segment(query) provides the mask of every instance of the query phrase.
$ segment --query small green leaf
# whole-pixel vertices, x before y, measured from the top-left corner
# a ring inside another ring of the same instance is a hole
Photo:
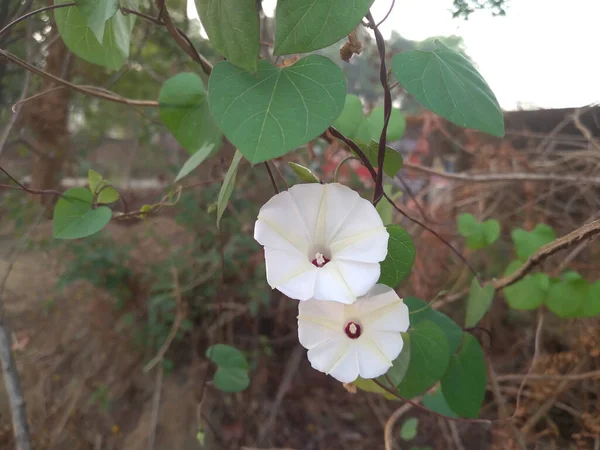
[[[482,223],[484,237],[487,244],[490,245],[492,244],[499,238],[501,229],[499,221],[495,219],[488,219]]]
[[[232,63],[251,72],[256,72],[260,46],[260,30],[258,10],[256,0],[197,0],[198,12],[202,23],[213,47],[221,53]]]
[[[246,358],[242,352],[231,346],[223,344],[215,344],[207,349],[206,356],[212,361],[220,367],[233,368],[248,369],[248,364]]]
[[[120,196],[118,192],[114,187],[110,186],[104,186],[99,191],[97,199],[97,203],[102,204],[108,204],[113,203],[119,200]]]
[[[356,27],[367,13],[374,0],[353,0],[350,4],[345,0],[278,0],[276,14],[276,24],[274,54],[279,55],[298,53],[306,53],[326,47],[345,37]]]
[[[211,114],[205,89],[201,78],[194,73],[180,73],[168,79],[163,85],[159,95],[159,113],[162,120],[178,142],[191,154],[195,155],[202,150],[206,151],[206,146],[214,146],[216,151],[220,146],[222,135]],[[200,158],[201,154],[196,157]]]
[[[456,413],[451,410],[444,396],[440,387],[437,387],[434,393],[429,393],[425,394],[422,398],[422,404],[427,408],[433,411],[448,417],[455,418],[457,417]]]
[[[310,55],[287,67],[281,69],[264,60],[259,61],[257,74],[251,74],[226,61],[221,61],[214,66],[209,82],[209,101],[213,116],[227,137],[251,163],[261,162],[281,156],[302,145],[322,133],[342,112],[346,94],[345,78],[339,67],[328,58],[318,55]]]
[[[588,296],[581,309],[577,316],[582,317],[594,317],[600,315],[600,281],[596,281],[595,283],[590,285],[588,291]]]
[[[197,151],[186,161],[173,182],[176,183],[189,174],[201,164],[205,160],[214,153],[215,148],[215,144],[206,143]]]
[[[378,282],[394,288],[410,273],[415,257],[415,250],[414,245],[410,236],[401,226],[392,224],[385,227],[389,233],[388,248],[388,253],[385,259],[381,264],[381,274]]]
[[[115,15],[118,10],[119,5],[117,0],[74,0],[81,15],[85,18],[90,29],[91,29],[99,43],[102,43],[103,39],[106,22]]]
[[[500,223],[494,219],[489,219],[483,222],[479,222],[472,214],[464,213],[458,217],[457,223],[457,227],[460,234],[467,238],[467,247],[474,250],[484,248],[490,245],[496,241],[500,234]]]
[[[406,127],[406,122],[403,114],[399,109],[393,108],[390,117],[387,130],[387,141],[389,142],[399,140],[404,134]],[[368,126],[369,132],[372,139],[378,142],[383,128],[384,120],[384,107],[375,107],[366,119]]]
[[[584,279],[580,278],[578,279],[569,279],[557,282],[551,285],[546,300],[546,305],[548,309],[558,316],[563,318],[576,317],[582,310],[589,297],[590,284]]]
[[[93,209],[93,195],[88,189],[82,188],[72,188],[65,192],[59,200],[54,208],[53,221],[53,234],[56,239],[76,239],[86,237],[96,233],[103,229],[110,220],[112,216],[112,211],[107,207],[103,206]]]
[[[404,303],[408,306],[410,313],[410,321],[413,326],[424,320],[428,320],[433,322],[441,328],[445,334],[448,342],[450,354],[454,354],[458,349],[462,340],[463,331],[456,323],[445,314],[430,307],[429,304],[417,298],[408,296],[404,298]]]
[[[543,224],[538,224],[530,233],[520,228],[514,229],[511,234],[519,259],[525,260],[535,253],[540,248],[556,239],[556,235],[554,231],[550,226]]]
[[[504,136],[504,120],[502,111],[494,94],[486,82],[467,58],[436,40],[437,49],[430,51],[417,50],[399,53],[393,57],[392,68],[393,74],[406,90],[428,109],[461,127],[476,129],[498,137]]]
[[[435,384],[444,374],[448,366],[450,359],[448,341],[444,332],[440,327],[430,320],[422,320],[414,325],[409,331],[411,347],[410,363],[406,374],[403,380],[398,387],[398,393],[405,398],[411,398],[422,393]]]
[[[91,192],[96,195],[99,191],[103,184],[103,178],[101,174],[96,171],[92,169],[89,169],[88,174],[88,181],[89,187]]]
[[[383,167],[384,173],[393,178],[403,165],[403,157],[399,152],[388,146],[386,146]],[[371,140],[368,143],[356,137],[355,142],[365,154],[375,169],[378,167],[378,154],[379,150],[378,146],[378,142]]]
[[[320,183],[319,178],[314,175],[312,171],[305,167],[299,164],[292,162],[288,162],[288,164],[293,171],[300,180],[309,183]]]
[[[400,399],[378,385],[371,379],[364,379],[359,377],[351,383],[358,388],[366,392],[374,393],[383,395],[387,399],[396,401]]]
[[[452,410],[462,417],[473,418],[477,417],[485,396],[487,379],[484,354],[477,339],[468,333],[464,333],[462,344],[459,352],[451,358],[448,368],[441,381],[442,390],[445,399]]]
[[[503,289],[504,296],[510,307],[519,310],[531,310],[536,309],[544,302],[549,288],[550,282],[549,277],[545,274],[541,273],[537,273],[526,276],[521,280]],[[523,263],[519,261],[514,261],[509,264],[504,275],[507,276],[516,271]]]
[[[406,441],[412,440],[417,436],[418,420],[417,418],[411,417],[404,421],[401,427],[400,432],[401,438]]]
[[[465,327],[474,327],[485,315],[491,306],[495,291],[492,284],[488,284],[482,287],[481,287],[477,278],[473,278],[471,284],[469,296],[467,302],[466,310]]]
[[[62,39],[71,52],[83,59],[91,63],[106,67],[113,70],[117,70],[127,61],[129,54],[131,34],[135,21],[135,15],[131,14],[125,15],[118,10],[109,20],[105,21],[102,42],[97,39],[97,35],[88,25],[88,21],[77,7],[65,7],[53,10],[58,30]],[[70,0],[56,0],[55,5],[67,3]],[[134,7],[137,2],[133,2]],[[96,27],[96,32],[100,30]]]
[[[352,139],[355,135],[364,118],[363,113],[363,109],[361,101],[357,96],[350,94],[346,95],[345,104],[341,114],[332,125],[344,135],[349,138]]]
[[[250,383],[250,379],[247,370],[233,367],[219,367],[215,373],[213,380],[216,387],[223,392],[229,392],[231,393],[240,392],[246,389]]]
[[[233,191],[234,187],[239,163],[243,155],[237,149],[231,164],[224,178],[224,180],[218,196],[217,207],[217,228],[219,228],[221,218],[226,208]]]
[[[479,229],[479,223],[477,219],[473,215],[469,213],[463,213],[458,216],[457,221],[457,230],[462,236],[466,238],[477,233]]]

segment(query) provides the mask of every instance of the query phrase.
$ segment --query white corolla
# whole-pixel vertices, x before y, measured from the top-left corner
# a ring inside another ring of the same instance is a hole
[[[335,302],[311,301],[299,302],[298,329],[299,341],[308,351],[308,358],[313,368],[330,375],[342,382],[349,383],[360,377],[367,379],[378,377],[386,373],[403,348],[403,339],[401,333],[407,331],[409,324],[409,310],[393,289],[381,284],[376,284],[366,295],[350,305]]]
[[[351,304],[373,287],[380,275],[380,262],[386,258],[389,235],[375,207],[351,189],[338,183],[326,184],[311,183],[297,185],[272,197],[260,210],[255,226],[254,237],[264,248],[268,283],[289,297],[298,300],[325,300]]]

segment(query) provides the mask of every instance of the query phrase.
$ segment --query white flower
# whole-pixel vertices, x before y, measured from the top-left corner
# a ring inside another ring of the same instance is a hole
[[[367,379],[374,378],[385,374],[403,348],[403,340],[400,332],[406,331],[409,326],[409,310],[393,289],[378,283],[367,294],[352,305],[347,305],[337,302],[308,301],[299,303],[298,328],[299,341],[308,351],[308,358],[313,368],[330,375],[344,383],[349,383],[360,377]]]
[[[380,275],[380,262],[386,258],[389,235],[375,207],[351,189],[338,183],[328,184],[309,183],[296,185],[270,199],[260,210],[255,226],[254,238],[264,246],[266,263],[267,280],[270,286],[277,289],[289,297],[299,300],[329,300],[350,304],[363,295],[376,283]]]

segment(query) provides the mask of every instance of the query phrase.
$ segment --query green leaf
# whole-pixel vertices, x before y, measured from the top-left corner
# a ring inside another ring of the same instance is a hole
[[[399,140],[404,134],[406,127],[406,122],[403,114],[399,109],[393,108],[390,117],[387,130],[387,142]],[[375,107],[366,119],[371,138],[377,142],[379,141],[384,122],[384,107]]]
[[[378,378],[381,383],[387,386],[388,384],[387,379],[389,379],[395,387],[399,385],[405,377],[408,370],[411,358],[411,354],[410,333],[402,333],[403,343],[403,347],[401,352],[397,358],[391,363],[393,364],[385,375]]]
[[[389,233],[388,248],[388,253],[385,259],[381,264],[381,274],[378,282],[394,288],[410,273],[415,257],[415,250],[414,245],[410,236],[401,226],[392,224],[385,227]]]
[[[384,199],[376,204],[376,209],[380,216],[384,225],[386,226],[392,224],[393,218],[393,208],[391,204]],[[384,182],[383,189],[384,187],[384,192],[391,192],[392,186],[390,182]]]
[[[170,78],[163,84],[159,96],[159,113],[163,122],[179,143],[191,154],[195,155],[202,150],[206,151],[206,146],[214,146],[215,152],[220,146],[222,135],[211,114],[205,89],[201,78],[194,73],[180,73]]]
[[[400,432],[401,438],[406,441],[414,439],[417,435],[418,419],[413,417],[411,417],[404,421],[401,427]]]
[[[318,177],[314,175],[312,171],[305,167],[299,164],[292,162],[288,162],[288,164],[293,171],[300,180],[309,183],[321,183]]]
[[[246,389],[250,383],[250,379],[247,370],[241,368],[219,367],[215,373],[213,380],[216,387],[223,392],[229,392],[231,393],[240,392]]]
[[[487,378],[484,354],[477,339],[468,333],[464,333],[462,344],[459,352],[451,358],[447,371],[441,380],[442,391],[445,399],[452,410],[462,417],[471,418],[477,417],[485,395]]]
[[[92,169],[89,169],[88,174],[88,182],[90,190],[93,194],[97,194],[104,183],[103,182],[103,178],[101,174],[96,171]]]
[[[537,309],[545,300],[550,284],[550,278],[545,274],[541,273],[537,273],[526,276],[521,280],[503,289],[504,296],[510,307],[519,310],[530,310]],[[513,273],[522,265],[522,261],[514,261],[509,264],[504,275],[507,276]]]
[[[118,10],[119,5],[117,0],[75,0],[78,9],[82,16],[86,19],[88,26],[94,34],[98,42],[102,44],[106,22],[115,15]]]
[[[469,296],[467,302],[466,310],[465,327],[474,327],[485,315],[491,306],[494,296],[495,290],[492,284],[488,284],[482,287],[476,277],[472,279]]]
[[[276,24],[274,54],[279,55],[298,53],[305,53],[326,47],[340,40],[350,33],[367,13],[374,0],[354,0],[350,3],[345,0],[278,0],[276,14]]]
[[[467,58],[436,40],[437,49],[430,51],[415,50],[397,54],[393,57],[392,68],[393,74],[406,90],[428,109],[461,127],[476,129],[498,137],[504,136],[504,120],[502,111],[494,94],[486,82]]]
[[[463,213],[458,216],[457,221],[457,230],[462,236],[466,238],[477,233],[479,229],[479,223],[477,219],[473,215],[469,213]]]
[[[525,260],[535,253],[540,248],[556,239],[556,235],[554,231],[550,226],[543,224],[538,224],[530,233],[520,228],[514,229],[511,234],[519,259]]]
[[[173,182],[175,183],[179,181],[190,173],[195,169],[205,160],[214,153],[215,145],[216,144],[206,143],[197,151],[186,161]]]
[[[558,316],[564,318],[575,317],[579,315],[588,299],[590,286],[585,279],[580,278],[578,279],[569,279],[558,282],[551,285],[546,300],[546,305],[548,309]]]
[[[332,125],[345,136],[352,139],[355,135],[364,118],[363,113],[363,109],[361,101],[357,96],[350,94],[346,95],[345,104],[341,114]]]
[[[227,137],[251,163],[257,163],[281,156],[321,134],[341,113],[345,100],[345,79],[340,69],[328,58],[317,55],[311,55],[300,60],[291,66],[280,69],[263,60],[259,62],[257,75],[251,74],[226,61],[221,61],[214,66],[209,82],[209,101],[213,116]]]
[[[600,280],[589,286],[587,299],[584,303],[578,315],[580,317],[594,317],[600,314]]]
[[[448,417],[455,418],[457,417],[456,413],[451,410],[443,394],[442,389],[438,387],[433,393],[429,393],[425,394],[422,398],[422,404],[427,408],[433,411]]]
[[[86,237],[96,233],[103,229],[110,220],[112,216],[111,210],[107,207],[103,206],[93,209],[93,195],[88,189],[82,188],[72,188],[65,192],[58,201],[54,209],[53,220],[53,234],[56,239],[76,239]]]
[[[393,178],[403,165],[403,158],[401,153],[386,145],[383,169],[385,174]],[[359,138],[355,138],[355,142],[361,149],[376,170],[378,166],[378,159],[379,147],[378,142],[371,140],[367,142]]]
[[[219,228],[221,218],[226,208],[233,191],[237,173],[237,169],[242,156],[239,150],[236,151],[231,164],[224,178],[224,180],[218,196],[217,207],[217,228]]]
[[[220,367],[229,368],[233,368],[248,369],[248,364],[245,356],[241,351],[231,346],[223,344],[216,344],[206,349],[206,356],[212,361]]]
[[[501,229],[499,221],[495,219],[488,219],[482,223],[483,230],[483,234],[487,245],[491,245],[499,238]]]
[[[102,43],[99,42],[94,32],[88,25],[86,18],[76,7],[66,7],[53,10],[59,33],[64,42],[72,53],[89,62],[114,70],[119,69],[129,57],[131,33],[135,22],[135,15],[131,14],[125,15],[118,11],[109,19],[105,23]],[[56,0],[55,4],[67,4],[70,0]]]
[[[437,382],[444,374],[448,366],[450,359],[450,354],[448,345],[448,341],[444,332],[440,327],[430,320],[423,320],[415,324],[409,331],[411,347],[410,363],[406,374],[403,380],[398,387],[398,392],[402,397],[410,398],[423,393]]]
[[[458,230],[461,235],[467,238],[467,247],[474,250],[483,248],[489,246],[497,240],[500,234],[500,223],[494,219],[489,219],[483,222],[479,222],[472,214],[464,213],[458,216],[457,224]]]
[[[256,0],[197,0],[198,10],[201,21],[213,47],[221,53],[232,63],[251,72],[256,72],[260,46],[260,29],[258,11]]]
[[[106,186],[102,187],[98,194],[97,203],[102,204],[108,204],[113,203],[119,200],[120,196],[118,192],[114,187],[106,185]]]
[[[364,379],[359,377],[351,383],[358,388],[366,392],[374,393],[383,395],[386,399],[395,401],[399,400],[398,398],[387,391],[378,385],[371,379]]]
[[[441,328],[445,334],[448,342],[449,350],[450,354],[454,354],[457,351],[462,339],[463,331],[456,323],[445,314],[430,307],[429,304],[415,297],[405,297],[403,302],[408,306],[410,313],[410,321],[413,326],[424,320],[428,320],[433,322]]]

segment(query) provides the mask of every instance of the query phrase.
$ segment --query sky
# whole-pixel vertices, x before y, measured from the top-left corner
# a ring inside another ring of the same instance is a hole
[[[407,39],[420,40],[433,36],[455,34],[463,38],[467,52],[496,95],[503,109],[508,110],[527,108],[556,108],[577,107],[600,101],[600,48],[596,32],[600,18],[600,0],[509,0],[507,15],[503,17],[493,17],[489,11],[476,12],[466,21],[462,19],[453,19],[451,14],[452,0],[397,0],[391,14],[380,28],[385,37],[389,37],[394,29]],[[393,0],[375,0],[371,10],[376,21],[384,17]],[[272,15],[277,0],[263,0],[263,8],[268,15]],[[188,0],[188,14],[191,18],[198,16],[193,7],[193,0]]]

